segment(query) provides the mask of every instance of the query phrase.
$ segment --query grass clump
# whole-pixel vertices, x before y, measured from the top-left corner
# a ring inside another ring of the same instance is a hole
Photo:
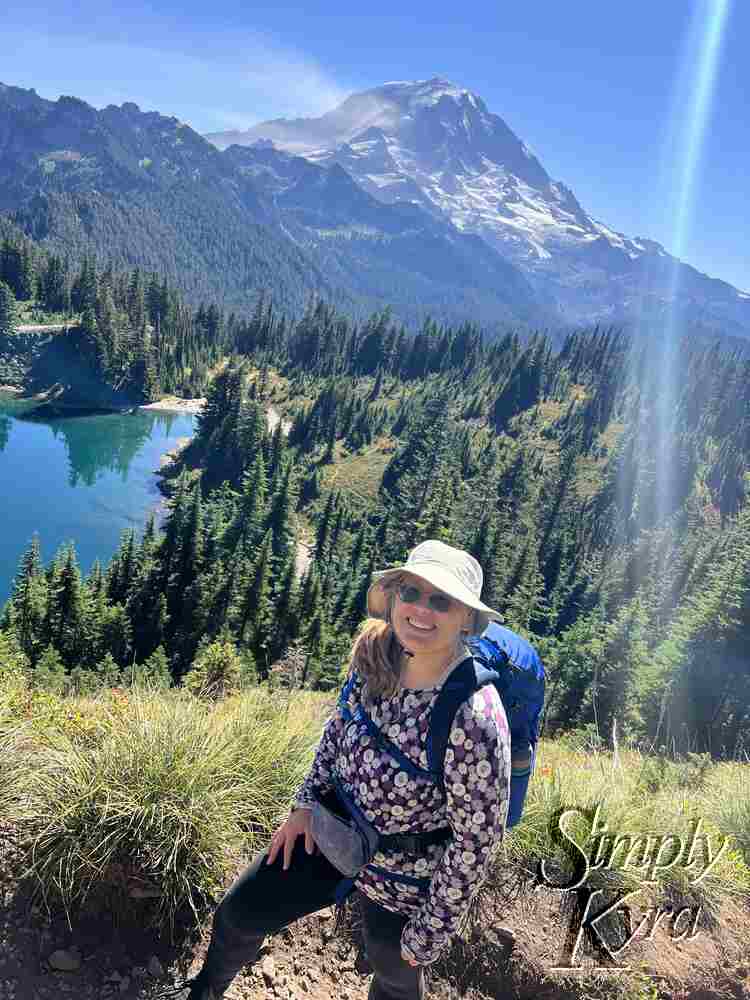
[[[531,781],[523,818],[508,840],[508,851],[519,866],[531,874],[545,858],[560,872],[561,883],[573,870],[572,859],[584,854],[593,867],[585,884],[624,892],[642,887],[644,900],[669,899],[674,905],[701,906],[710,914],[716,914],[726,896],[750,898],[750,792],[745,763],[713,762],[705,755],[692,754],[679,761],[628,750],[612,753],[602,749],[571,749],[565,739],[556,741],[541,740],[535,777]],[[727,837],[727,844],[714,867],[702,878],[709,864],[705,837],[710,834],[714,857]],[[580,853],[560,833],[560,817],[566,812],[565,833],[580,849]],[[688,846],[694,839],[693,864],[688,866]],[[661,866],[655,870],[653,863],[662,843]],[[595,832],[592,825],[598,809],[598,826]],[[603,863],[594,870],[597,859]]]
[[[255,690],[212,706],[184,692],[137,689],[107,692],[95,699],[57,699],[65,718],[50,708],[55,696],[46,695],[44,718],[31,714],[0,732],[0,745],[7,777],[0,810],[22,835],[30,873],[46,901],[61,901],[68,913],[104,888],[122,901],[154,895],[153,922],[159,926],[172,925],[178,910],[214,896],[224,886],[227,873],[241,856],[262,846],[306,773],[321,725],[325,705],[320,696],[307,695],[294,698]]]

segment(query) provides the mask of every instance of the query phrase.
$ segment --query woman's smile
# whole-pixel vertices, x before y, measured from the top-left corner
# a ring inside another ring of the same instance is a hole
[[[419,631],[425,632],[429,632],[435,630],[437,626],[424,623],[420,623],[408,617],[406,619],[407,624]]]

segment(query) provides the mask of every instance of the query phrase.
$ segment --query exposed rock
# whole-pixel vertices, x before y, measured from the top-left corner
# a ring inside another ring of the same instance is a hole
[[[73,950],[66,950],[60,949],[53,952],[48,959],[49,965],[54,969],[58,971],[75,971],[79,969],[81,965],[81,960],[80,955],[76,954]]]
[[[270,986],[274,981],[276,977],[276,969],[274,960],[272,955],[268,955],[262,960],[261,967],[261,971],[266,982]]]

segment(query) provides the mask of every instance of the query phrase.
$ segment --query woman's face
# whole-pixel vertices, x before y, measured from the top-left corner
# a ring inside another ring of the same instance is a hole
[[[428,603],[427,598],[434,593],[443,593],[418,577],[404,572],[400,585],[396,587],[392,615],[392,625],[401,644],[412,653],[437,653],[442,651],[451,652],[456,646],[461,630],[469,627],[473,617],[473,610],[452,597],[449,610],[442,612],[434,610]],[[412,585],[420,590],[418,603],[405,603],[399,595],[399,586]]]

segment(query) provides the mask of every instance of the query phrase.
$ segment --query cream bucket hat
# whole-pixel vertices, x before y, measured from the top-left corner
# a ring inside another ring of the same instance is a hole
[[[399,575],[407,572],[422,579],[435,588],[475,610],[474,634],[482,633],[490,620],[502,621],[502,615],[479,600],[483,584],[483,572],[479,562],[467,552],[450,546],[438,540],[426,540],[412,549],[405,563],[401,566],[373,573],[373,582],[367,594],[367,610],[370,617],[387,620],[388,606],[388,596],[382,585]]]

